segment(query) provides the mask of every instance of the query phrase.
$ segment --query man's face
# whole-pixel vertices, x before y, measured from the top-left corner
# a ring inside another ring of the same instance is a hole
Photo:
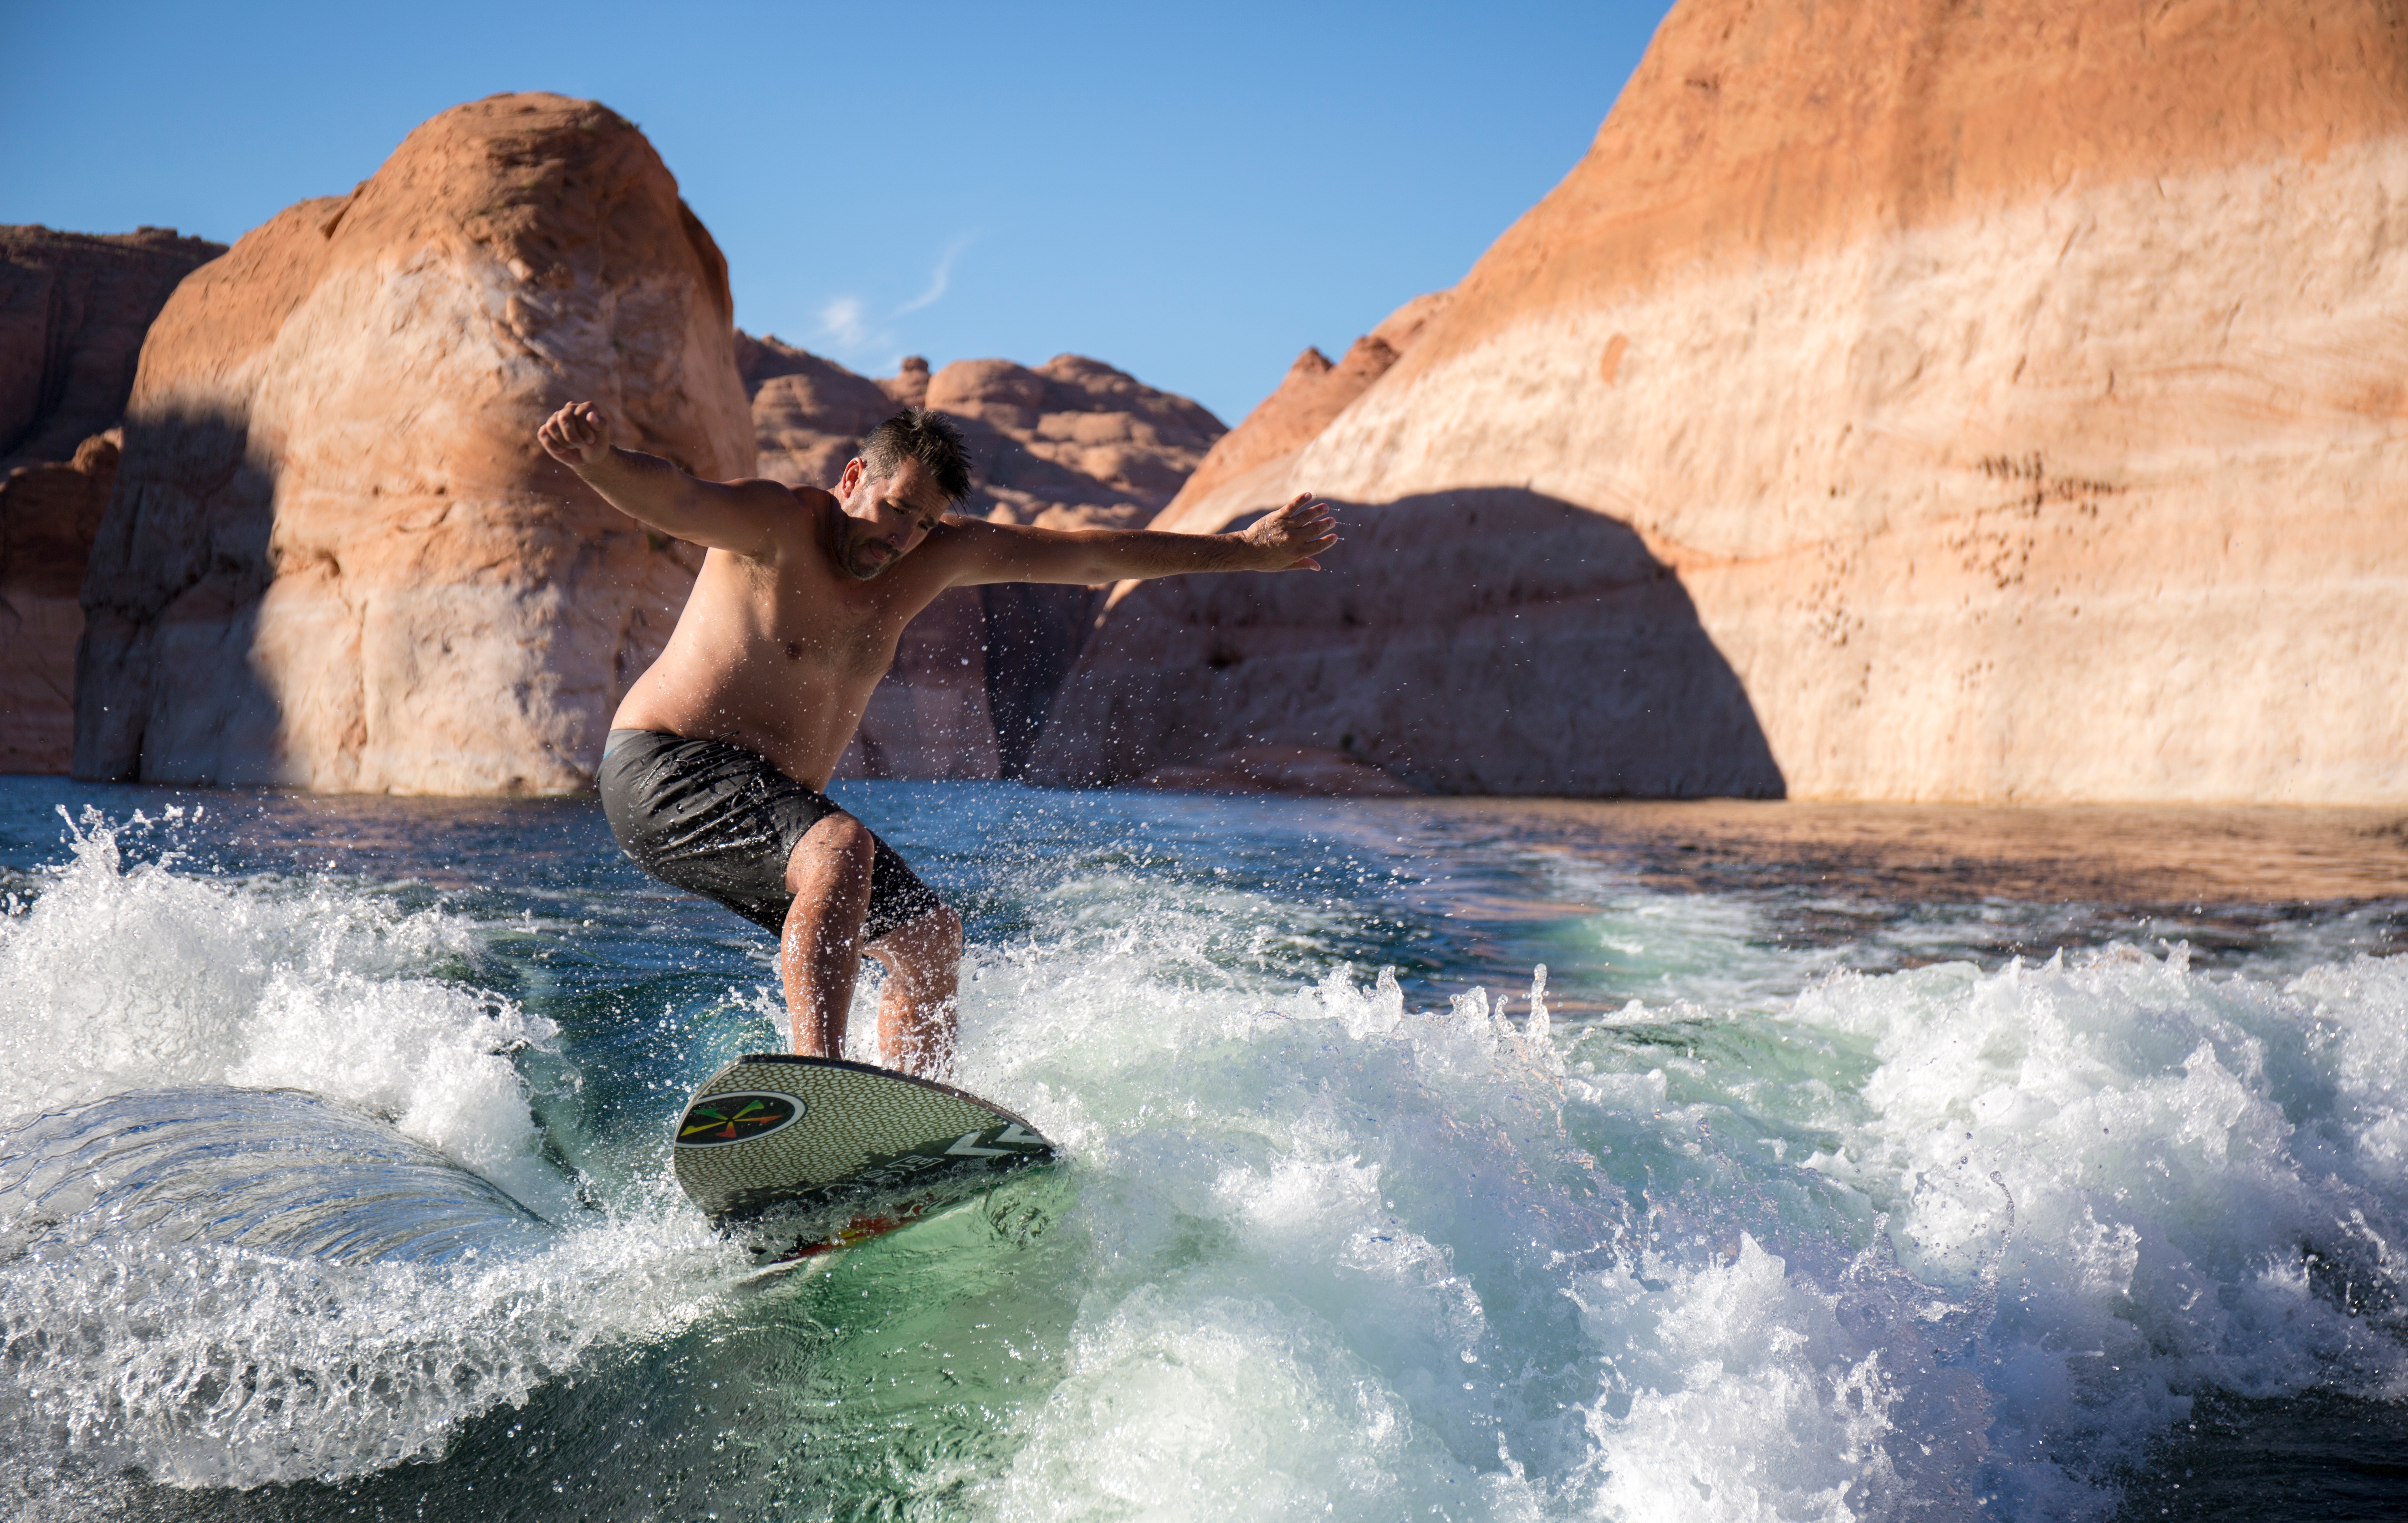
[[[850,460],[835,494],[842,510],[838,559],[847,573],[863,582],[875,578],[917,547],[940,520],[949,504],[945,494],[918,460],[901,459],[884,477],[873,478],[862,459]]]

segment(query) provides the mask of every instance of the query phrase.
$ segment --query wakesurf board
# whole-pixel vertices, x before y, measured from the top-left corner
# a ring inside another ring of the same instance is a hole
[[[840,1058],[752,1054],[729,1064],[703,1083],[681,1114],[672,1151],[674,1176],[719,1232],[742,1243],[761,1266],[794,1263],[878,1236],[982,1193],[1011,1172],[1057,1161],[1059,1152],[1025,1119],[955,1087]]]

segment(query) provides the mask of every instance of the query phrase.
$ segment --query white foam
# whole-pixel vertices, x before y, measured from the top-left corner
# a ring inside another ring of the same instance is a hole
[[[539,1154],[527,1094],[509,1054],[554,1042],[553,1024],[475,985],[435,975],[477,957],[481,934],[468,920],[436,910],[403,912],[380,897],[322,879],[224,881],[166,860],[128,867],[115,828],[89,815],[74,828],[71,857],[33,901],[0,918],[0,1114],[54,1111],[111,1094],[197,1084],[304,1089],[356,1103],[568,1226],[547,1249],[494,1262],[332,1264],[232,1246],[102,1232],[0,1264],[0,1419],[41,1457],[36,1473],[69,1464],[93,1478],[133,1465],[157,1482],[189,1487],[355,1476],[442,1450],[463,1421],[681,1329],[711,1309],[750,1265],[692,1214],[638,1199],[612,1216],[576,1212],[567,1183]]]
[[[1048,920],[1028,951],[987,955],[970,995],[965,1070],[1079,1140],[1090,1272],[1068,1379],[1025,1423],[1020,1462],[991,1499],[997,1516],[1420,1516],[1438,1498],[1449,1516],[1641,1518],[2105,1517],[2118,1505],[2118,1467],[2143,1458],[2202,1391],[2402,1393],[2408,1212],[2408,958],[2325,966],[2290,980],[2211,975],[2131,949],[1985,973],[1967,965],[1799,980],[1794,959],[1715,959],[1682,940],[1666,999],[1585,1027],[1515,1031],[1485,992],[1417,1013],[1400,989],[1334,974],[1304,991],[1209,948],[1223,912],[1160,895],[1103,913],[1091,884],[1080,912],[1125,939]],[[1236,1478],[1266,1476],[1260,1506]]]
[[[1009,1473],[983,1487],[982,1513],[1001,1520],[1119,1516],[1278,1520],[1304,1517],[1388,1518],[1429,1513],[1433,1501],[1471,1502],[1481,1491],[1475,1474],[1418,1430],[1404,1401],[1354,1353],[1321,1329],[1266,1300],[1220,1297],[1193,1287],[1146,1287],[1123,1300],[1077,1332],[1068,1372],[1031,1418]]]
[[[1588,1412],[1588,1429],[1598,1444],[1592,1504],[1601,1516],[1703,1519],[1846,1518],[1852,1492],[1861,1502],[1869,1481],[1888,1481],[1885,1445],[1900,1392],[1885,1372],[1881,1350],[1863,1348],[1835,1316],[1836,1300],[1785,1276],[1784,1263],[1745,1235],[1729,1265],[1662,1270],[1670,1283],[1653,1289],[1623,1264],[1594,1276],[1573,1292],[1592,1344],[1622,1351],[1603,1355],[1611,1387]]]
[[[1997,1354],[2001,1440],[2033,1449],[2071,1444],[2101,1472],[2187,1410],[2187,1393],[2212,1388],[2274,1397],[2318,1386],[2380,1398],[2408,1390],[2399,1298],[2408,1287],[2408,1261],[2393,1246],[2408,1225],[2408,1195],[2391,1150],[2399,1114],[2387,1099],[2408,1073],[2397,1030],[2408,1008],[2401,959],[2323,969],[2285,984],[2193,972],[2179,948],[2161,957],[2121,948],[1983,975],[1969,968],[1931,969],[1878,980],[1834,978],[1799,999],[1795,1018],[1871,1040],[1881,1066],[1832,1117],[1850,1138],[1846,1155],[1819,1166],[1898,1212],[1902,1257],[1926,1279],[1961,1285],[1971,1257],[1996,1238],[1994,1174],[2020,1210],[1986,1344]]]

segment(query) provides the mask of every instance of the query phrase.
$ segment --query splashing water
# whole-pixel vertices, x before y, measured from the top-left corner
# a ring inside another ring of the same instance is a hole
[[[556,1174],[542,1166],[511,1051],[552,1042],[557,1027],[512,1002],[437,975],[474,955],[478,941],[469,926],[434,910],[410,914],[320,879],[300,884],[237,888],[179,870],[174,855],[126,869],[116,831],[90,813],[69,831],[70,863],[30,907],[11,918],[0,945],[0,1111],[15,1114],[55,1109],[130,1088],[194,1084],[299,1088],[358,1103],[491,1178],[538,1210],[566,1208]]]
[[[2167,1449],[2216,1403],[2408,1401],[2408,957],[2389,955],[2397,912],[2354,900],[2200,956],[2169,941],[2165,909],[1841,904],[1814,879],[1689,893],[1493,831],[1448,844],[1444,818],[1407,805],[1289,805],[887,784],[857,806],[964,906],[972,927],[959,1082],[1025,1113],[1075,1157],[1063,1172],[787,1279],[753,1283],[666,1185],[666,1119],[687,1085],[732,1053],[775,1044],[767,939],[634,876],[586,810],[550,805],[447,818],[433,805],[267,803],[219,834],[179,821],[178,859],[86,816],[60,849],[19,826],[30,876],[0,930],[0,1038],[8,1047],[0,1147],[0,1404],[28,1443],[6,1464],[21,1507],[140,1501],[153,1516],[337,1516],[351,1508],[646,1518],[745,1508],[797,1516],[1658,1518],[2099,1517],[2179,1497]],[[123,1179],[35,1213],[12,1178],[73,1181],[66,1118],[206,1085],[327,1096],[362,1133],[282,1114],[258,1127],[309,1155],[430,1171],[385,1193],[452,1234],[421,1258],[315,1253],[248,1218],[136,1218]],[[2057,943],[2035,958],[1984,955],[2006,922]],[[323,857],[333,834],[345,873],[274,869],[281,842]]]
[[[408,913],[326,881],[230,884],[179,870],[174,855],[128,868],[115,829],[89,815],[69,828],[69,860],[0,926],[0,1027],[7,1053],[0,1141],[0,1412],[69,1476],[130,1465],[176,1487],[234,1486],[371,1471],[439,1450],[460,1422],[577,1371],[602,1351],[688,1323],[736,1271],[693,1222],[582,1223],[566,1236],[543,1230],[521,1201],[565,1217],[575,1200],[560,1171],[541,1159],[527,1095],[509,1055],[556,1037],[552,1022],[437,974],[477,950],[476,929],[436,910]],[[58,1502],[37,1469],[8,1477],[19,1498]]]

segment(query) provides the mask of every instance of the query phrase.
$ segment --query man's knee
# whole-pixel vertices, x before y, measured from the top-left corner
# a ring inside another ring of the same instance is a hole
[[[900,960],[921,966],[933,965],[951,966],[959,962],[964,949],[964,929],[958,915],[948,906],[939,901],[932,909],[883,935],[870,949],[891,963]]]
[[[963,924],[951,907],[940,902],[922,919],[928,924],[927,935],[932,949],[936,954],[957,963],[963,955],[965,941]]]
[[[840,812],[828,815],[812,826],[796,843],[789,858],[784,880],[788,892],[799,895],[816,890],[824,893],[838,885],[866,887],[875,864],[876,838],[855,817]]]

